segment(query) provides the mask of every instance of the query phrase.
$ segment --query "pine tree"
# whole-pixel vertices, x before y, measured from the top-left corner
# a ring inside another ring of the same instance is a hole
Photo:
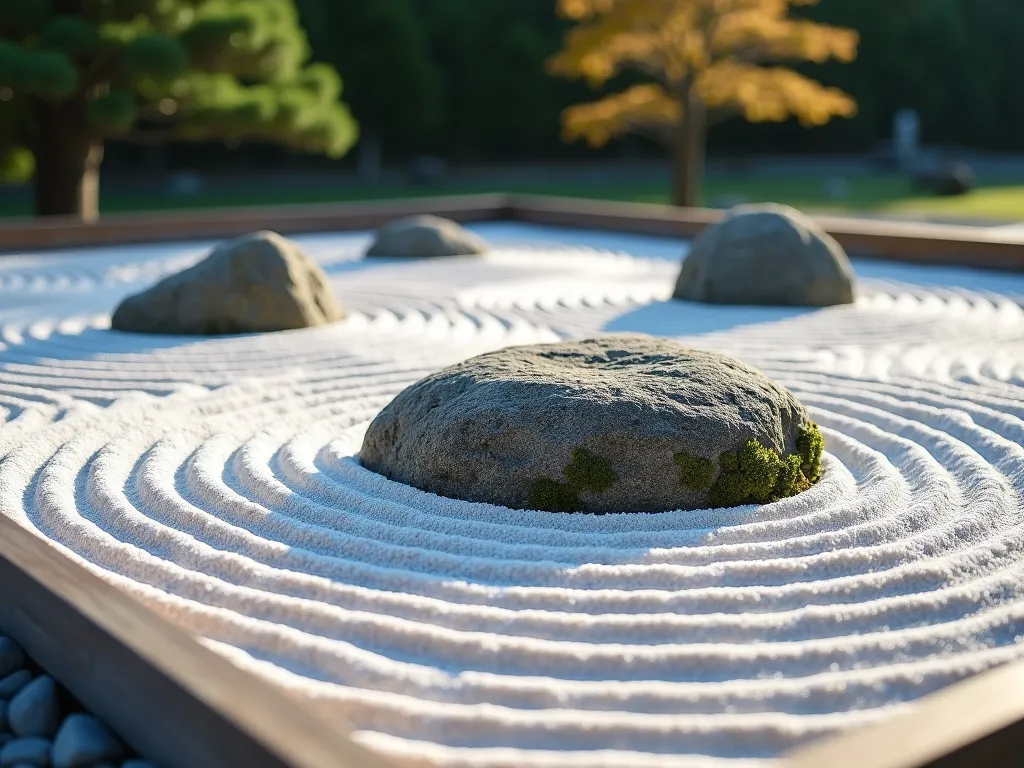
[[[564,136],[570,140],[582,138],[597,147],[626,132],[649,134],[669,144],[673,160],[673,199],[678,206],[699,204],[707,126],[735,114],[753,122],[782,121],[794,116],[807,126],[822,125],[835,116],[853,116],[857,106],[849,96],[779,64],[802,61],[823,62],[832,58],[847,63],[855,58],[859,36],[850,30],[790,17],[790,5],[815,5],[819,0],[557,0],[558,13],[579,23],[567,35],[564,49],[549,60],[550,71],[561,76],[586,79],[592,87],[600,87],[625,70],[637,73],[645,81],[599,100],[570,107],[563,114]]]
[[[28,152],[34,159],[36,214],[74,214],[88,220],[98,213],[98,174],[105,139],[154,142],[181,140],[237,142],[244,140],[266,141],[336,157],[345,153],[356,139],[357,127],[341,99],[341,79],[330,66],[306,63],[309,51],[292,0],[0,0],[0,166],[23,166]]]

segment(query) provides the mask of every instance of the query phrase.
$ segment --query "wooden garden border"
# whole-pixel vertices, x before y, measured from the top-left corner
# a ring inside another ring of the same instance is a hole
[[[251,673],[244,672],[135,600],[63,555],[42,538],[0,514],[0,633],[14,639],[45,669],[87,707],[111,725],[137,752],[167,768],[386,768],[388,761],[354,744],[337,724],[328,724],[298,702]]]
[[[347,203],[337,203],[113,215],[88,224],[59,217],[45,219],[0,221],[0,253],[46,249],[182,240],[217,239],[268,228],[286,234],[371,229],[399,217],[419,213],[432,213],[465,223],[487,221],[514,221],[554,226],[610,230],[640,234],[690,238],[721,217],[722,211],[707,209],[684,209],[661,205],[610,202],[539,196],[494,194]],[[983,227],[891,221],[851,217],[819,216],[814,218],[854,256],[905,262],[1024,272],[1024,234]]]
[[[170,768],[362,768],[384,768],[386,761],[354,744],[337,724],[325,723],[302,703],[236,667],[134,600],[62,555],[41,538],[0,515],[0,632],[12,637],[90,709],[108,721],[140,753]],[[719,211],[515,195],[477,195],[443,198],[109,216],[89,225],[62,219],[0,223],[0,252],[229,237],[257,229],[271,229],[287,234],[375,228],[399,216],[431,212],[463,222],[506,221],[690,238],[721,216]],[[914,704],[907,713],[809,745],[784,757],[779,768],[962,768],[1019,766],[1024,748],[1024,662],[1011,664],[950,686]],[[906,262],[1024,271],[1024,236],[974,227],[893,222],[835,217],[816,217],[853,255]]]

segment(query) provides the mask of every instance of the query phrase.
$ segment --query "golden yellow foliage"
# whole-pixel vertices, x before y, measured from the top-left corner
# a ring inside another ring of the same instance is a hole
[[[637,86],[595,102],[571,107],[562,116],[567,139],[583,138],[596,147],[624,132],[666,133],[684,121],[686,106],[696,99],[710,110],[712,117],[738,114],[751,121],[781,121],[794,116],[806,125],[822,125],[835,116],[852,116],[857,106],[850,96],[782,66],[764,66],[799,61],[822,62],[831,59],[848,62],[855,58],[859,39],[855,31],[789,17],[790,6],[815,4],[819,0],[557,0],[558,13],[579,23],[567,34],[564,48],[548,62],[551,73],[571,78],[583,78],[596,88],[624,70],[637,71],[656,84]]]

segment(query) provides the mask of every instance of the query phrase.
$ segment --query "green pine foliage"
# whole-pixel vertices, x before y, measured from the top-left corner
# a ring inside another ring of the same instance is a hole
[[[6,167],[4,159],[23,156],[16,150],[59,151],[40,144],[39,119],[47,115],[78,123],[97,143],[107,139],[158,141],[171,139],[235,142],[251,140],[278,143],[298,150],[338,157],[345,153],[357,139],[357,125],[341,99],[342,83],[336,71],[326,64],[309,64],[310,49],[292,0],[95,0],[76,15],[58,13],[49,0],[1,0],[0,5],[0,168]],[[24,169],[25,163],[6,163]]]

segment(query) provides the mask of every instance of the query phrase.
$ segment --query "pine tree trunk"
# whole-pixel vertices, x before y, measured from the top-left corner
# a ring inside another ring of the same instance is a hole
[[[39,103],[36,110],[37,131],[33,149],[36,163],[34,191],[35,214],[39,216],[52,215],[74,215],[85,221],[95,220],[98,216],[99,196],[99,171],[103,153],[102,142],[88,131],[85,113],[75,102],[64,102],[59,104]]]
[[[705,161],[706,133],[706,107],[700,98],[690,91],[684,109],[684,117],[677,128],[672,147],[673,201],[674,205],[691,207],[700,205]]]

